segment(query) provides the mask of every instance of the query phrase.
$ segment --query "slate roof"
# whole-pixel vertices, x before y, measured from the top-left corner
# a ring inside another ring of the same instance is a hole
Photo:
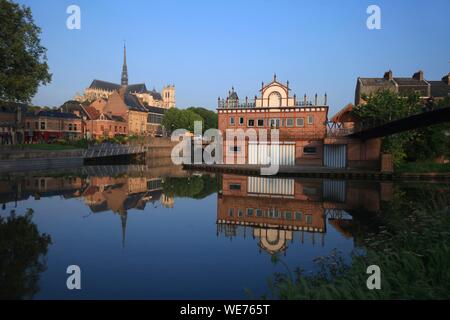
[[[95,81],[94,79],[89,87],[91,89],[98,89],[102,90],[111,91],[119,90],[121,87],[121,85],[114,83],[109,82],[95,79]],[[143,83],[139,84],[134,84],[126,86],[126,91],[130,93],[146,93],[147,91],[146,85]],[[158,93],[160,97],[162,96]]]
[[[47,117],[58,118],[69,119],[77,119],[81,118],[74,114],[65,112],[61,112],[56,110],[41,110],[36,113],[29,113],[27,114],[32,116]]]
[[[147,112],[147,110],[145,107],[137,97],[127,92],[126,91],[123,95],[123,99],[125,104],[127,105],[129,109],[136,111]]]
[[[159,107],[149,106],[145,106],[145,107],[149,113],[154,113],[164,115],[167,110],[167,109]]]
[[[162,100],[162,98],[161,94],[154,89],[152,91],[148,91],[148,95],[149,94],[154,98],[152,99],[158,100]]]
[[[118,84],[113,83],[95,79],[95,81],[94,79],[89,87],[89,88],[93,88],[98,89],[110,91],[118,90],[121,86]]]
[[[396,84],[391,80],[390,80],[383,78],[359,78],[359,79],[364,86],[380,86],[378,87],[392,86]]]

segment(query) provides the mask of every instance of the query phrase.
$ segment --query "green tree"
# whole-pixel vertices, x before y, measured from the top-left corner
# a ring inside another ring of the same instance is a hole
[[[203,124],[203,118],[196,113],[191,110],[183,110],[175,108],[170,108],[165,114],[161,123],[168,132],[172,132],[177,129],[185,129],[191,132],[195,131],[194,130],[194,121],[201,121]]]
[[[45,85],[51,81],[51,75],[48,70],[46,50],[40,43],[40,28],[34,24],[33,18],[30,8],[22,6],[7,0],[0,0],[0,99],[21,102],[29,102],[36,93],[38,88],[41,84]]]
[[[382,138],[382,151],[393,154],[394,163],[399,164],[405,160],[412,161],[434,158],[441,155],[448,155],[450,143],[449,138],[446,134],[450,128],[449,124],[436,125],[396,134]],[[417,94],[412,94],[406,97],[399,96],[399,95],[390,91],[386,90],[365,97],[367,104],[357,106],[355,109],[356,114],[361,118],[364,126],[375,126],[416,114],[421,112],[424,103]],[[437,107],[450,106],[449,98],[437,103]]]
[[[200,107],[191,107],[187,109],[190,110],[194,112],[203,118],[204,122],[204,126],[203,130],[205,131],[213,128],[217,129],[218,125],[218,116],[216,112]]]

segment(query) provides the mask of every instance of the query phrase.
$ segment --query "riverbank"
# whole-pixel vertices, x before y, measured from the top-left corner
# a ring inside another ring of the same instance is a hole
[[[276,176],[285,177],[303,177],[314,178],[337,179],[370,180],[439,180],[450,181],[450,172],[445,172],[411,173],[407,172],[397,173],[389,173],[360,169],[347,169],[333,168],[314,166],[280,166]],[[195,170],[209,172],[236,174],[257,176],[261,175],[261,170],[262,166],[258,165],[252,165],[244,164],[232,165],[216,164],[212,165],[202,164],[183,164],[183,168],[187,170]]]

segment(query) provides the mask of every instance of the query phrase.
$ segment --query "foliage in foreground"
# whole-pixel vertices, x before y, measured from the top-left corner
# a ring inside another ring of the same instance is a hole
[[[365,249],[355,250],[350,265],[345,263],[342,255],[336,251],[328,257],[320,257],[315,260],[319,271],[311,275],[307,275],[299,268],[292,274],[276,274],[270,285],[273,297],[283,299],[450,299],[450,201],[447,187],[443,193],[438,189],[424,193],[409,190],[405,193],[398,191],[394,200],[385,210],[383,220],[384,227],[379,227],[375,233],[366,236],[361,242]],[[366,271],[369,265],[378,265],[381,269],[381,290],[367,290],[366,281],[369,276]]]

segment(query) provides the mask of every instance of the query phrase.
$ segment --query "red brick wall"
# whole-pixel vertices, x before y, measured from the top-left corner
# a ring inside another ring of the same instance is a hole
[[[323,165],[323,140],[326,134],[326,126],[328,107],[318,107],[316,108],[286,108],[274,109],[262,108],[240,109],[231,109],[219,110],[218,117],[218,127],[221,131],[225,142],[226,134],[226,129],[242,129],[245,131],[249,129],[255,129],[258,133],[260,129],[266,129],[268,133],[267,139],[270,141],[270,119],[275,118],[280,119],[281,126],[279,128],[279,142],[296,142],[296,164],[309,165]],[[234,156],[234,164],[239,160],[243,163],[247,163],[248,146],[246,142],[245,148]],[[304,154],[303,149],[305,146],[316,147],[316,154]],[[257,119],[264,119],[264,126],[260,127],[257,126]],[[286,119],[293,119],[293,126],[288,128]],[[297,126],[297,118],[303,118],[303,126]],[[249,126],[247,121],[251,119],[255,121],[254,126]],[[308,116],[313,116],[313,124],[308,124]],[[224,162],[227,150],[227,146],[224,142]],[[230,124],[230,118],[234,117],[234,125]],[[239,118],[243,118],[243,125],[239,124]],[[284,111],[274,111],[275,110],[286,110]]]

